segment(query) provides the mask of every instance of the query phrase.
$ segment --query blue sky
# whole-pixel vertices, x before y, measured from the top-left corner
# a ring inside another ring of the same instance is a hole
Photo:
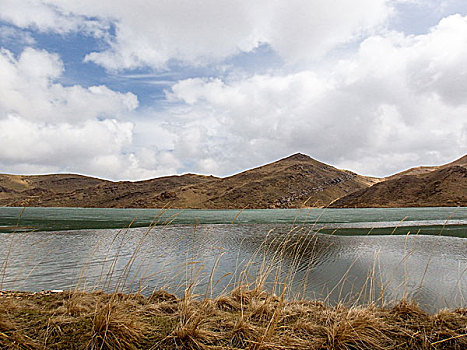
[[[439,164],[450,161],[466,153],[467,133],[467,3],[463,1],[374,0],[336,1],[332,5],[327,1],[281,0],[252,2],[240,0],[170,1],[87,1],[73,2],[62,0],[20,1],[0,0],[0,48],[0,172],[28,174],[70,172],[118,180],[132,180],[189,172],[224,176],[298,152],[305,153],[324,162],[368,175],[385,176],[414,165]]]

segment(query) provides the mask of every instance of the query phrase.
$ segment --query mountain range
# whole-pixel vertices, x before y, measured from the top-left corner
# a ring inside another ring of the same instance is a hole
[[[345,207],[399,207],[442,206],[467,206],[467,155],[447,165],[413,168],[385,178],[379,178],[364,176],[320,162],[306,155],[298,153],[286,158],[224,178],[192,174],[169,176],[140,181],[120,181],[116,182],[75,174],[29,175],[0,174],[0,206],[89,207],[132,208],[184,208],[217,209],[256,208]]]
[[[467,206],[467,154],[456,161],[440,166],[433,166],[415,167],[388,177],[370,187],[362,189],[340,198],[330,205],[332,207],[418,207],[441,206]]]

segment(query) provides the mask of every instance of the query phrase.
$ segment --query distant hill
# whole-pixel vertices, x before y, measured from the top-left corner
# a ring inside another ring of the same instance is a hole
[[[133,182],[127,181],[114,182],[85,176],[69,174],[37,175],[26,176],[18,175],[0,175],[0,206],[14,206],[89,207],[138,207],[142,208],[151,207],[149,203],[157,197],[166,199],[166,205],[171,197],[166,195],[187,185],[198,184],[212,180],[215,177],[189,174],[177,176],[171,176],[142,181]]]
[[[331,207],[351,208],[356,207],[415,207],[438,206],[467,206],[467,155],[451,163],[440,166],[424,167],[413,168],[391,176],[380,182],[372,186],[355,192],[341,198],[332,203]]]
[[[338,198],[365,188],[380,180],[374,178],[362,176],[346,170],[341,170],[313,159],[303,154],[295,154],[289,157],[225,178],[190,174],[157,178],[151,180],[131,182],[127,181],[115,182],[77,175],[69,174],[43,175],[38,176],[0,175],[0,206],[22,206],[109,207],[158,208],[167,206],[173,208],[203,208],[210,209],[233,208],[293,208],[309,206],[326,206]]]
[[[467,155],[464,156],[450,163],[444,165],[438,166],[426,166],[414,167],[404,171],[395,174],[385,178],[384,180],[389,180],[393,179],[398,178],[405,175],[419,175],[426,174],[433,171],[446,168],[453,166],[459,166],[467,168]]]

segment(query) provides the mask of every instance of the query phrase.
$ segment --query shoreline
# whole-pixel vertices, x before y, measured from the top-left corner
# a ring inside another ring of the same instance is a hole
[[[402,300],[392,307],[378,307],[374,305],[347,307],[342,305],[330,306],[320,301],[304,300],[287,301],[281,296],[270,294],[259,288],[251,289],[241,286],[230,293],[214,298],[198,298],[187,291],[182,299],[164,291],[157,291],[148,297],[136,294],[66,291],[46,291],[34,293],[7,291],[0,292],[0,349],[18,348],[23,349],[386,349],[390,348],[409,349],[467,349],[467,307],[451,310],[442,310],[435,314],[426,313],[410,301]]]

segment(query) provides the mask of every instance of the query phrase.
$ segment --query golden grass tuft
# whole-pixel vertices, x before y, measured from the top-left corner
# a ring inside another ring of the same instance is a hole
[[[330,318],[329,323],[325,325],[323,330],[326,335],[326,341],[322,346],[326,348],[339,349],[388,349],[391,344],[391,339],[384,333],[388,331],[386,324],[379,317],[372,313],[367,309],[350,309],[343,312],[339,313]]]
[[[94,318],[92,322],[93,326],[91,336],[91,340],[89,344],[89,349],[114,349],[118,350],[122,349],[137,349],[136,343],[142,338],[146,328],[144,324],[139,321],[137,317],[124,307],[125,303],[121,304],[112,300],[100,308],[96,308]]]

